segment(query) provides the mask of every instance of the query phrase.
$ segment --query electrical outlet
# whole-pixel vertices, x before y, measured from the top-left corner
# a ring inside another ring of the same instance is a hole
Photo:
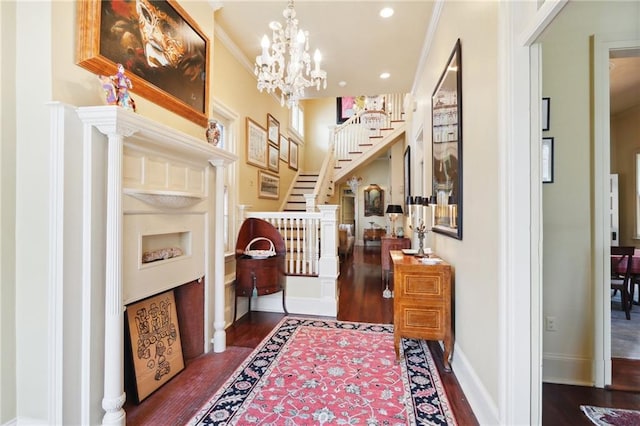
[[[546,331],[557,331],[557,326],[556,317],[554,316],[547,316],[545,319],[545,327]]]

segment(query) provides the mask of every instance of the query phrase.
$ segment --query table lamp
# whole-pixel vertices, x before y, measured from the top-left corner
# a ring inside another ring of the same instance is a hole
[[[402,207],[399,205],[395,205],[389,204],[387,207],[386,212],[389,216],[389,218],[392,224],[391,229],[391,237],[396,237],[396,235],[395,222],[399,215],[402,215],[403,213]]]

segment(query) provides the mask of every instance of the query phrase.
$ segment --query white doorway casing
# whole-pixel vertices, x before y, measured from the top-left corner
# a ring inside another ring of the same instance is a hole
[[[594,74],[594,183],[594,204],[593,208],[595,228],[594,232],[593,273],[595,278],[594,319],[595,336],[594,361],[595,385],[600,388],[611,384],[611,322],[609,276],[609,266],[611,234],[608,199],[609,195],[610,159],[610,94],[609,63],[610,51],[615,50],[637,49],[640,45],[638,34],[620,34],[596,35],[593,40]]]

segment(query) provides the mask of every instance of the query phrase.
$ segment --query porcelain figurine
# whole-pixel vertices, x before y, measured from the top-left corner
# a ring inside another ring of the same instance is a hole
[[[118,105],[128,110],[136,111],[136,107],[134,99],[130,96],[129,91],[132,87],[131,81],[125,74],[125,70],[123,64],[117,64],[118,71],[115,75],[107,76],[99,75],[98,77],[102,85],[106,101],[108,105]]]

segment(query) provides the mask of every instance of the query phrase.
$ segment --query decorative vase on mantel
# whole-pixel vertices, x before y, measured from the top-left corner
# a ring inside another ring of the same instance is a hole
[[[213,119],[208,119],[208,126],[206,130],[206,136],[208,143],[209,143],[215,146],[218,146],[220,139],[221,134],[219,126],[217,120]]]

